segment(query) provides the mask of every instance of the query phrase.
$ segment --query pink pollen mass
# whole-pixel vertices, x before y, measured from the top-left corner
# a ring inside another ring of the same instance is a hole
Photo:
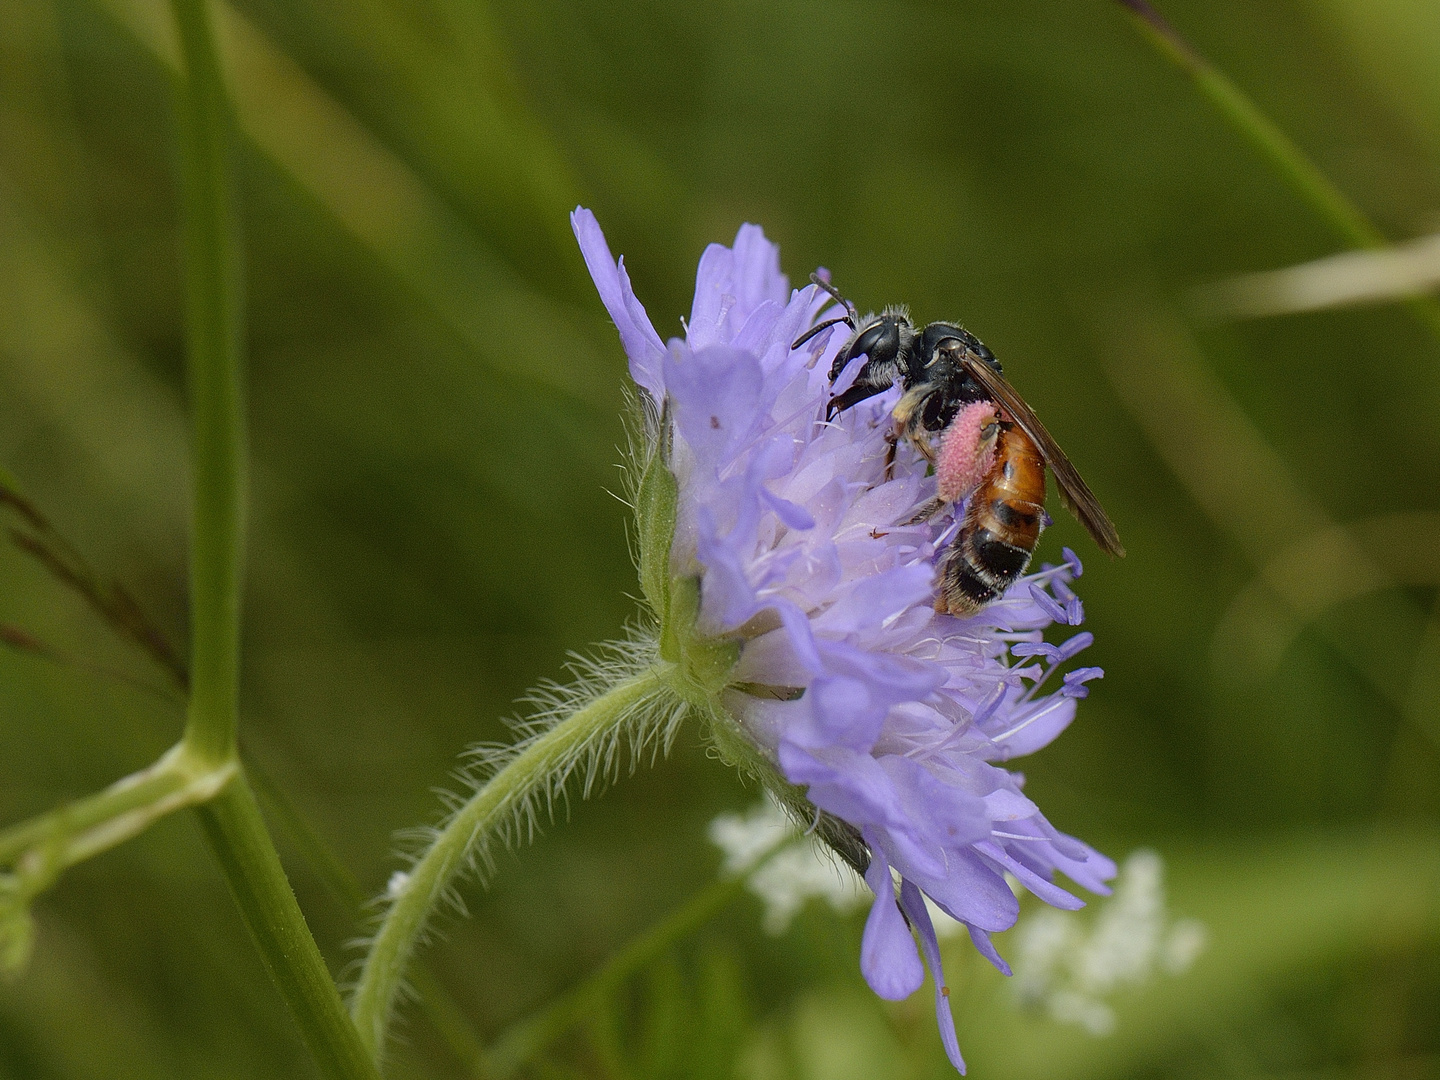
[[[995,461],[996,407],[993,402],[981,401],[966,405],[955,417],[943,434],[936,464],[939,497],[946,502],[958,502],[970,494],[990,470]],[[987,425],[992,429],[985,434]]]

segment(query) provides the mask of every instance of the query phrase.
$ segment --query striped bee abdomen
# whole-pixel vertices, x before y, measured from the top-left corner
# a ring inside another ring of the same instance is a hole
[[[937,611],[958,616],[972,615],[1000,596],[1025,572],[1043,526],[1043,510],[1046,487],[1046,463],[1033,441],[1015,424],[1003,421],[998,438],[993,466],[970,496],[960,530],[942,560]]]

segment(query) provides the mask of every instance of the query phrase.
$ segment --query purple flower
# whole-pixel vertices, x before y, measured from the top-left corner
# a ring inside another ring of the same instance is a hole
[[[866,880],[876,895],[862,944],[861,970],[876,993],[892,1000],[910,995],[923,983],[922,952],[934,975],[939,1024],[949,1059],[963,1072],[934,934],[921,892],[968,928],[976,949],[1009,974],[988,936],[1015,924],[1019,906],[1006,874],[1055,907],[1078,908],[1083,903],[1052,880],[1057,869],[1092,892],[1105,893],[1116,868],[1110,860],[1054,829],[1022,791],[1023,778],[998,764],[1046,745],[1068,726],[1098,669],[1082,668],[1055,682],[1053,672],[1092,642],[1081,632],[1058,645],[1042,640],[1047,626],[1081,622],[1083,607],[1069,586],[1082,567],[1068,549],[1063,564],[1028,575],[977,616],[961,619],[934,612],[935,566],[961,519],[901,526],[935,491],[923,461],[903,449],[888,480],[885,461],[895,389],[826,422],[827,374],[845,334],[830,330],[795,351],[789,345],[823,314],[831,299],[814,285],[794,292],[780,270],[778,250],[755,225],[742,226],[732,248],[711,244],[702,257],[686,336],[662,343],[589,210],[571,216],[587,265],[622,338],[634,380],[673,418],[672,471],[679,486],[670,567],[674,580],[699,579],[698,636],[741,642],[721,704],[770,767],[818,808],[851,826],[869,850]]]

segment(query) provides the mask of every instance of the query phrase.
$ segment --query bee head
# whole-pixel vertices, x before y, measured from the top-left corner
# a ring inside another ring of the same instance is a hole
[[[903,373],[908,374],[910,365],[909,361],[915,339],[914,329],[904,309],[887,308],[883,314],[869,316],[859,324],[846,346],[838,353],[832,366],[830,376],[832,382],[836,380],[851,361],[863,355],[867,357],[866,369],[872,372]]]

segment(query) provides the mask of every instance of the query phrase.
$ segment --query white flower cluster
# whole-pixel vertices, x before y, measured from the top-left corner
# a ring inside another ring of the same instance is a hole
[[[1189,968],[1205,946],[1205,926],[1194,919],[1171,920],[1166,908],[1163,861],[1155,851],[1138,850],[1124,862],[1114,886],[1113,896],[1097,905],[1098,913],[1087,922],[1076,914],[1044,908],[1021,920],[1015,932],[1017,945],[1014,991],[1022,1007],[1042,1010],[1055,1020],[1079,1025],[1092,1035],[1103,1036],[1115,1030],[1115,1013],[1104,997],[1123,987],[1143,985],[1158,971],[1177,976]]]
[[[728,875],[748,874],[748,889],[765,903],[764,928],[771,936],[781,936],[810,899],[824,899],[836,913],[849,913],[869,903],[873,897],[863,881],[849,867],[842,864],[818,841],[800,833],[779,806],[769,795],[746,815],[724,814],[711,821],[709,838],[726,856],[722,872]]]

